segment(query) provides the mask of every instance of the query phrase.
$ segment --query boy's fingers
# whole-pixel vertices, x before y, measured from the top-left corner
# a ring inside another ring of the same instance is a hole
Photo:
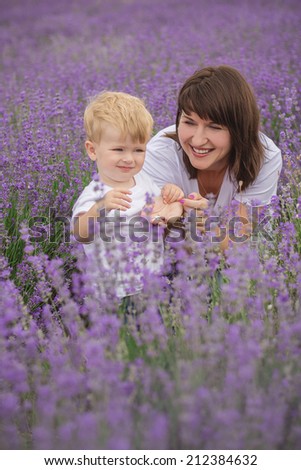
[[[183,197],[184,197],[184,194],[182,190],[176,186],[172,185],[169,186],[163,189],[162,194],[164,202],[166,203],[170,203],[174,202]]]
[[[117,188],[114,190],[122,193],[125,194],[130,194],[133,192],[129,189]]]
[[[130,206],[129,202],[128,202],[123,199],[117,199],[118,203],[127,207],[131,207]]]
[[[168,199],[166,202],[171,203],[178,201],[180,198],[184,196],[184,193],[179,191],[178,189],[175,189],[171,192],[170,193]]]
[[[117,206],[131,207],[130,203],[131,202],[126,200],[122,197],[114,197],[111,199],[111,203],[116,205]]]
[[[168,201],[171,195],[171,188],[164,188],[162,192],[162,196],[164,201]]]
[[[165,195],[163,199],[164,203],[168,204],[172,202],[173,202],[174,199],[172,194],[168,194],[166,197]]]
[[[130,197],[124,194],[119,192],[120,193],[116,193],[115,195],[115,199],[116,198],[127,201],[131,202],[133,200]]]

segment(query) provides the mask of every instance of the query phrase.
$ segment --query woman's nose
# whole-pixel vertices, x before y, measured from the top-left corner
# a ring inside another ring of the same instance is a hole
[[[193,143],[197,146],[201,146],[206,143],[208,142],[208,140],[206,130],[204,127],[204,126],[199,125],[198,127],[197,125],[193,138]]]

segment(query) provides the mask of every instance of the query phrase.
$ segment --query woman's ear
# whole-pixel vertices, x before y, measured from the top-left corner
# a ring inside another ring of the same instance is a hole
[[[85,146],[87,153],[91,160],[95,161],[96,159],[96,155],[95,146],[92,141],[87,140],[85,143]]]

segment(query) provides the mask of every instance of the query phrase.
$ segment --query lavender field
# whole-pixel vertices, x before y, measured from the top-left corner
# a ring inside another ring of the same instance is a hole
[[[301,10],[299,0],[275,1],[205,0],[1,0],[0,39],[2,54],[0,73],[1,159],[0,332],[0,449],[301,449],[301,130],[300,126],[301,54]],[[223,257],[209,241],[179,243],[167,252],[166,263],[177,261],[178,274],[171,283],[164,277],[146,275],[138,328],[133,318],[124,323],[124,308],[110,292],[109,276],[105,272],[98,295],[93,291],[82,247],[70,238],[68,224],[74,202],[95,171],[84,150],[83,112],[89,97],[103,89],[129,92],[143,99],[154,118],[156,131],[175,122],[177,92],[185,79],[199,67],[226,64],[238,69],[253,86],[261,112],[263,130],[282,150],[284,162],[278,196],[273,199],[265,236],[259,234],[247,243],[230,246]]]

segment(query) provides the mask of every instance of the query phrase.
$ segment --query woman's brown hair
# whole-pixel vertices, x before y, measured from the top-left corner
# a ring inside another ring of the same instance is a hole
[[[186,80],[179,93],[178,100],[178,108],[176,120],[176,133],[165,134],[179,143],[177,132],[182,111],[189,115],[193,111],[201,118],[212,121],[225,127],[229,130],[231,139],[231,150],[229,156],[229,175],[244,189],[254,182],[259,172],[263,162],[264,149],[259,137],[260,115],[253,91],[242,75],[234,68],[227,66],[220,66],[216,67],[206,67],[196,72]],[[197,170],[192,166],[188,157],[183,150],[183,156],[185,165],[191,178],[197,178]]]

